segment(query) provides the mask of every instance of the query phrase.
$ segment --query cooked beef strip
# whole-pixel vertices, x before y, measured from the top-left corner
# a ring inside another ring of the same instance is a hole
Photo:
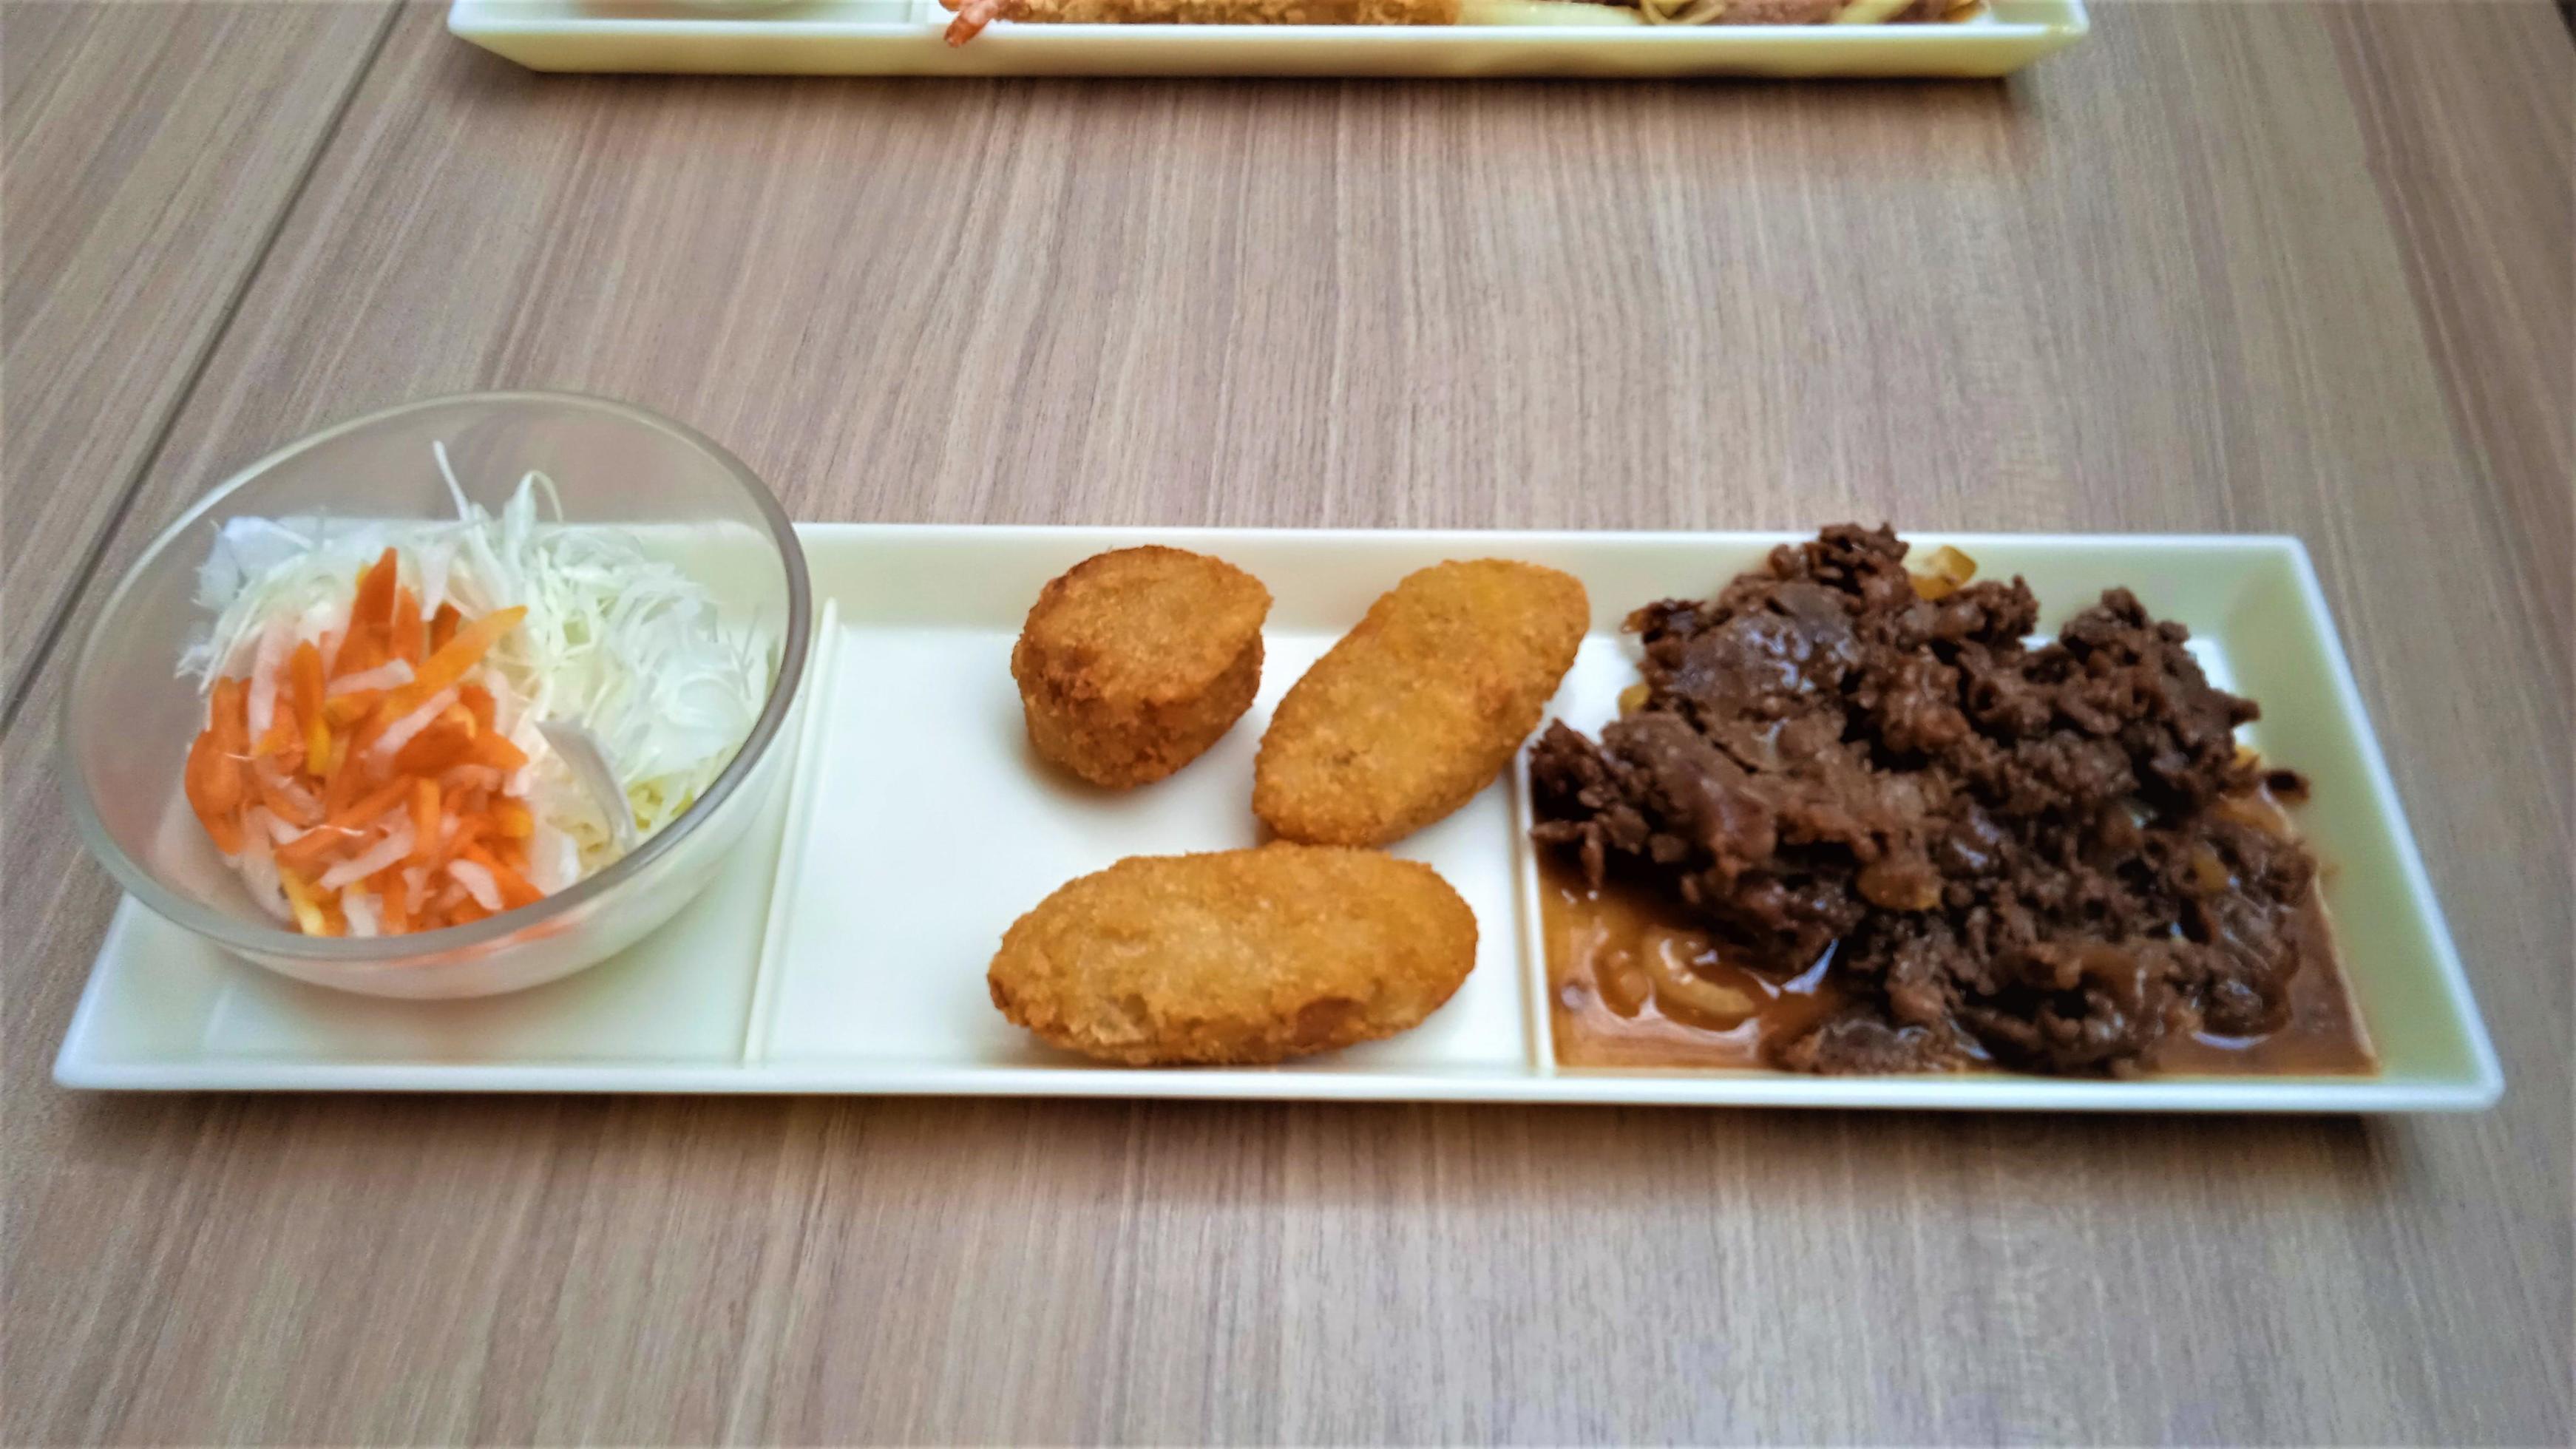
[[[2239,752],[2232,733],[2257,707],[2207,683],[2178,624],[2155,621],[2126,589],[2110,590],[2045,646],[2027,648],[2039,605],[2023,582],[1976,581],[1928,599],[1903,566],[1908,547],[1890,529],[1842,525],[1772,553],[1765,569],[1736,578],[1712,600],[1653,603],[1627,621],[1643,639],[1645,699],[1592,740],[1555,721],[1534,748],[1530,766],[1541,844],[1571,852],[1594,885],[1614,876],[1669,894],[1751,966],[1786,976],[1809,968],[1830,945],[1848,1008],[1764,1050],[1779,1066],[1822,1073],[1941,1069],[1987,1061],[2036,1073],[2127,1074],[2151,1067],[2160,1043],[2197,1031],[2250,1036],[2280,1024],[2292,975],[2327,947],[2304,922],[2316,868],[2264,792],[2295,798],[2304,784]]]

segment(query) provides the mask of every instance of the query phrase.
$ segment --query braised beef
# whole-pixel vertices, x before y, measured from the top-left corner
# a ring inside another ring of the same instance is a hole
[[[1808,970],[1830,946],[1847,1007],[1764,1048],[1776,1065],[1824,1073],[1940,1069],[1988,1062],[2041,1073],[2128,1074],[2153,1066],[2160,1046],[2198,1032],[2250,1036],[2283,1021],[2291,977],[2328,948],[2306,924],[2315,868],[2265,791],[2292,797],[2304,784],[2238,750],[2233,733],[2257,707],[2208,683],[2177,624],[2155,620],[2127,590],[2113,589],[2036,649],[2037,600],[2020,580],[1917,586],[1894,531],[1842,525],[1773,555],[1708,601],[1666,601],[1637,611],[1627,625],[1642,637],[1644,698],[1592,740],[1552,722],[1530,758],[1540,843],[1568,852],[1594,884],[1615,876],[1665,892],[1749,965],[1784,976]]]

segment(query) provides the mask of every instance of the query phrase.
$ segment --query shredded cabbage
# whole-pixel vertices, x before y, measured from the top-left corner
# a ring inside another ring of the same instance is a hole
[[[434,445],[435,460],[457,508],[455,522],[324,518],[235,518],[222,527],[199,573],[197,602],[214,616],[205,634],[183,653],[180,668],[208,688],[219,675],[249,673],[254,713],[265,714],[277,687],[278,667],[299,641],[312,640],[330,658],[347,623],[353,580],[390,545],[426,616],[450,601],[469,618],[516,605],[528,611],[472,675],[496,696],[496,725],[530,756],[525,789],[539,822],[530,860],[532,883],[551,893],[614,858],[613,836],[577,779],[536,728],[537,721],[579,723],[596,738],[625,792],[639,835],[647,838],[686,811],[731,761],[758,716],[774,676],[778,642],[755,627],[726,625],[706,588],[672,564],[650,557],[621,529],[563,524],[555,484],[542,473],[528,472],[496,516],[469,499],[455,478],[443,445]],[[332,684],[335,692],[379,683],[354,676]],[[553,518],[539,521],[540,498]]]

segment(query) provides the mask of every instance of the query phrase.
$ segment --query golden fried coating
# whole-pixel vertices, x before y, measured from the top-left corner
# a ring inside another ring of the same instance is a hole
[[[1373,604],[1366,616],[1289,690],[1269,724],[1256,761],[1254,812],[1283,838],[1322,844],[1379,845],[1398,839],[1455,811],[1496,776],[1534,727],[1571,663],[1589,622],[1589,602],[1581,582],[1552,568],[1505,560],[1450,561],[1412,574]]]
[[[1452,888],[1427,866],[1368,851],[1274,843],[1257,849],[1126,860],[1062,886],[1011,926],[987,973],[992,1000],[1007,1017],[1052,1044],[1125,1065],[1268,1063],[1392,1035],[1418,1024],[1456,992],[1474,964],[1477,930],[1473,913]]]
[[[1043,23],[1404,25],[1451,25],[1459,22],[1462,0],[941,0],[956,16],[945,32],[950,46],[965,44],[994,20]]]
[[[1039,753],[1098,785],[1124,788],[1162,779],[1201,754],[1243,714],[1257,693],[1263,654],[1261,629],[1272,599],[1258,579],[1220,560],[1168,547],[1146,546],[1097,554],[1047,584],[1029,613],[1011,659],[1032,743]]]

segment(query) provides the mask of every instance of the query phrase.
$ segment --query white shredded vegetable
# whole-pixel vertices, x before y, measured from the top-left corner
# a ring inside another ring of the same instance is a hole
[[[577,721],[598,740],[622,787],[640,837],[649,837],[683,813],[725,768],[750,732],[771,686],[779,642],[759,629],[726,624],[706,587],[671,563],[651,557],[623,530],[540,519],[540,504],[559,517],[555,485],[541,473],[527,473],[497,515],[468,499],[439,444],[433,458],[457,508],[455,522],[241,517],[224,524],[199,572],[197,598],[213,622],[181,658],[181,670],[208,686],[221,675],[248,674],[247,714],[253,740],[263,738],[276,718],[288,659],[300,641],[314,641],[328,658],[346,625],[354,581],[389,546],[427,617],[451,602],[469,619],[517,605],[527,612],[469,677],[495,696],[495,727],[530,758],[510,781],[513,793],[525,793],[538,821],[528,847],[530,883],[551,893],[615,858],[614,836],[579,780],[543,740],[538,721]],[[374,748],[389,757],[458,696],[453,687],[379,736]],[[330,681],[330,693],[393,687],[412,677],[408,665],[390,663]],[[276,888],[263,878],[253,889],[265,898]]]
[[[392,688],[409,682],[414,676],[412,668],[405,660],[394,659],[372,668],[341,675],[328,682],[327,694],[333,696],[368,690]]]
[[[490,871],[473,861],[460,859],[449,862],[446,868],[448,874],[456,883],[462,886],[471,898],[486,911],[497,912],[503,908],[503,900],[496,881]]]
[[[357,856],[333,866],[320,877],[320,884],[326,890],[340,890],[408,858],[414,844],[414,832],[408,823],[396,825],[384,838]]]
[[[459,690],[451,686],[438,692],[413,711],[393,721],[371,747],[379,759],[389,761],[446,709],[459,700]]]

